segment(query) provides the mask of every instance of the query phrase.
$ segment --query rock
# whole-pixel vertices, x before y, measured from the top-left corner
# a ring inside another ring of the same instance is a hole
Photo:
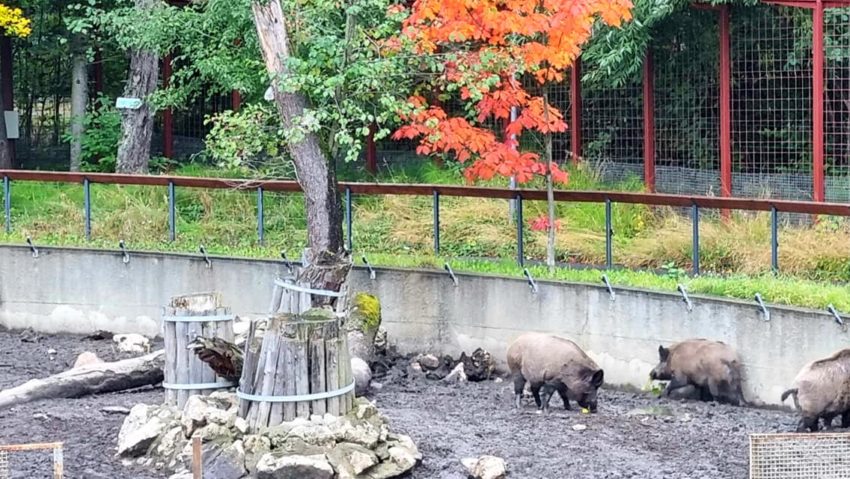
[[[73,368],[77,368],[90,365],[99,364],[105,362],[99,358],[96,354],[88,351],[87,351],[80,354],[75,361]]]
[[[464,366],[464,371],[470,381],[478,381],[489,380],[495,371],[495,361],[490,353],[478,347],[469,357],[465,352],[461,354],[459,360]]]
[[[236,441],[223,449],[218,445],[212,444],[208,451],[204,451],[204,467],[203,472],[204,479],[237,479],[246,475],[247,471],[245,465],[245,453],[242,441]]]
[[[184,471],[185,472],[180,472],[172,475],[167,478],[169,479],[194,479],[193,473]]]
[[[494,456],[485,455],[478,458],[466,458],[461,461],[464,466],[468,471],[470,476],[476,479],[504,479],[507,473],[505,461],[501,458]]]
[[[351,357],[351,366],[355,382],[355,396],[362,396],[368,393],[370,384],[372,377],[372,373],[368,364],[362,359],[358,357]]]
[[[371,479],[387,479],[401,476],[412,470],[421,459],[421,455],[417,451],[413,451],[403,446],[393,446],[388,449],[389,459],[377,465],[364,472],[360,477]]]
[[[32,328],[27,328],[19,334],[19,338],[21,342],[30,343],[35,343],[39,342],[42,338],[42,336],[34,331]]]
[[[334,476],[334,471],[324,455],[302,456],[277,456],[270,453],[263,456],[257,464],[257,471],[256,475],[257,479],[332,479]]]
[[[375,354],[382,355],[386,355],[388,346],[388,338],[387,331],[383,327],[379,327],[376,333],[374,340],[374,350]]]
[[[415,358],[415,360],[423,369],[432,370],[437,369],[440,365],[440,360],[435,356],[431,354],[424,355],[420,355]]]
[[[583,424],[575,424],[571,427],[575,431],[583,431],[587,429],[587,426]]]
[[[468,380],[463,363],[458,363],[458,365],[447,375],[442,380],[446,382],[451,382],[462,383]]]
[[[379,382],[375,381],[371,381],[370,384],[370,389],[375,391],[379,391],[382,390],[383,386],[383,384]]]
[[[206,412],[206,418],[208,423],[213,424],[218,424],[230,428],[234,426],[237,415],[237,409],[235,408],[224,410],[213,408],[208,408]]]
[[[164,431],[167,425],[159,418],[155,416],[151,417],[153,412],[155,412],[155,408],[144,404],[140,404],[133,407],[121,427],[118,437],[118,455],[125,457],[137,457],[142,455]]]
[[[47,352],[49,356],[54,356],[57,354],[57,350],[53,349],[54,348],[49,348]]]
[[[247,435],[242,438],[243,446],[245,453],[245,464],[247,469],[251,474],[255,475],[257,470],[257,465],[259,461],[263,456],[271,451],[271,442],[269,438],[265,436],[255,435]]]
[[[207,424],[207,418],[211,408],[201,396],[195,395],[189,397],[184,406],[181,419],[181,423],[184,433],[187,438],[191,437],[195,430]]]
[[[144,336],[137,334],[118,334],[113,337],[113,341],[118,345],[119,352],[138,354],[144,354],[150,352],[150,341]]]
[[[236,431],[243,435],[246,434],[249,426],[248,422],[244,418],[236,417],[234,421],[234,427]]]
[[[235,392],[227,391],[216,391],[205,397],[205,401],[212,407],[224,410],[228,410],[238,405],[238,399],[236,396]]]
[[[499,377],[498,377],[494,379],[494,383],[499,384],[503,382],[503,379]]]
[[[32,419],[43,420],[48,420],[49,418],[50,417],[46,414],[42,413],[34,413],[32,417],[34,418]]]
[[[378,457],[374,452],[359,445],[350,443],[343,442],[336,445],[327,455],[328,459],[332,464],[340,479],[353,478],[357,476],[380,462]]]
[[[157,456],[163,458],[169,458],[174,456],[180,452],[185,445],[186,439],[183,437],[182,428],[178,426],[167,431],[160,440],[155,450]]]
[[[228,427],[217,424],[209,424],[198,430],[198,434],[202,437],[203,442],[215,441],[219,441],[223,440],[228,442],[232,440],[233,437]]]
[[[125,415],[130,414],[130,410],[122,406],[106,406],[101,408],[100,407],[100,411],[107,414],[121,414]]]

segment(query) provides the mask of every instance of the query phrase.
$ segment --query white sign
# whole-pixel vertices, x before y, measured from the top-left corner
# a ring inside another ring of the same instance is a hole
[[[116,101],[116,109],[128,109],[132,110],[139,109],[142,105],[142,100],[138,98],[129,98],[119,97]]]
[[[4,113],[6,126],[7,136],[8,139],[19,139],[19,117],[18,112],[14,111],[5,111]]]

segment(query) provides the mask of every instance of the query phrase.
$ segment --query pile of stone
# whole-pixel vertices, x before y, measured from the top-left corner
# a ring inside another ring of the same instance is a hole
[[[430,354],[421,354],[414,357],[410,362],[407,368],[407,376],[414,379],[421,378],[451,382],[482,381],[491,379],[495,371],[495,362],[490,353],[478,347],[470,356],[463,352],[459,358],[455,359],[448,355],[440,357]]]
[[[142,466],[175,473],[173,479],[191,478],[192,438],[195,434],[202,438],[205,479],[219,479],[296,477],[306,479],[382,479],[400,476],[414,468],[422,458],[410,437],[391,433],[386,420],[369,400],[358,398],[352,411],[342,417],[327,415],[295,420],[249,435],[247,421],[237,416],[237,400],[234,393],[217,392],[205,397],[192,395],[181,412],[172,406],[137,405],[131,410],[120,431],[118,441],[118,456]]]

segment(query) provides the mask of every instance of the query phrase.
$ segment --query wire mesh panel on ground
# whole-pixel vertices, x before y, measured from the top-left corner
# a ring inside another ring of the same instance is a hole
[[[685,9],[662,26],[654,47],[655,102],[656,190],[664,193],[710,194],[719,192],[719,74],[718,13],[712,10]]]
[[[823,433],[821,434],[750,434],[750,479],[850,479],[850,433]]]
[[[731,17],[732,81],[732,110],[733,196],[782,198],[787,199],[811,199],[813,190],[812,163],[812,35],[811,10],[762,5],[753,7],[733,8]]]
[[[46,451],[52,451],[52,478],[57,479],[62,479],[64,475],[64,464],[63,443],[44,443],[9,445],[0,445],[0,479],[11,479],[12,477],[49,477],[49,474],[41,469],[41,464],[45,462],[42,458],[27,457],[20,461],[16,461],[16,456],[21,456],[27,453],[42,453]],[[17,473],[25,473],[21,476]],[[34,466],[33,462],[38,463]]]

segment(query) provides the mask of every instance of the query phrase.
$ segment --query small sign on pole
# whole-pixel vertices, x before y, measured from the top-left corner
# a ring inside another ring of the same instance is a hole
[[[128,109],[132,110],[139,109],[142,105],[142,100],[138,98],[131,98],[119,97],[116,101],[116,109]]]

